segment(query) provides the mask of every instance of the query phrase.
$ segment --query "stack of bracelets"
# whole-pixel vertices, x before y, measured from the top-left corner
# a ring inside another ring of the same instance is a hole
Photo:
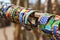
[[[60,26],[59,28],[60,24],[60,16],[52,14],[46,13],[45,12],[42,16],[41,14],[40,17],[36,17],[35,14],[35,12],[39,12],[38,11],[27,8],[21,7],[22,6],[18,6],[11,4],[9,4],[5,3],[4,5],[3,3],[1,10],[2,8],[2,11],[5,16],[5,18],[12,22],[17,23],[19,23],[21,26],[22,27],[26,28],[27,30],[31,30],[37,27],[38,27],[38,24],[40,26],[40,30],[44,32],[45,33],[52,35],[54,35],[55,38],[56,36],[56,40],[60,40]],[[2,14],[0,11],[0,16],[1,18]],[[38,22],[38,20],[39,20],[39,21]]]

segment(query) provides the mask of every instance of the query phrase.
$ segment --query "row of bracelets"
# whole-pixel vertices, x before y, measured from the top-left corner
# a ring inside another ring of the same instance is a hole
[[[38,12],[35,10],[33,10],[29,8],[26,8],[18,6],[11,4],[7,4],[9,5],[4,4],[2,7],[2,11],[3,11],[7,19],[11,19],[9,20],[15,23],[20,23],[21,26],[24,27],[29,30],[36,28],[39,24],[40,28],[40,30],[41,30],[45,33],[47,33],[55,36],[57,40],[59,40],[60,38],[59,34],[60,36],[60,16],[52,14],[46,13],[45,12],[42,16],[41,14],[40,17],[36,17],[35,14],[35,12]],[[4,14],[0,12],[1,15]]]

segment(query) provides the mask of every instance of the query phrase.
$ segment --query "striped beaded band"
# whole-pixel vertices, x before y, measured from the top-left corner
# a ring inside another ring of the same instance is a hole
[[[6,14],[6,17],[9,18],[10,14],[10,12],[12,8],[10,7],[5,14]]]
[[[52,17],[54,15],[44,14],[45,15],[41,17],[40,20],[40,29],[43,30],[45,29],[45,26]]]
[[[35,12],[38,12],[36,10],[30,10],[29,12],[27,12],[25,18],[24,18],[24,23],[26,28],[29,30],[35,27],[37,27],[37,21],[39,20],[34,15]],[[30,21],[33,21],[33,22]],[[35,22],[33,23],[33,22]],[[33,16],[34,16],[34,17]],[[32,20],[33,19],[33,20]]]
[[[44,14],[44,16],[42,16],[40,20],[40,24],[44,24],[45,25],[50,17],[54,15],[48,14]]]
[[[55,22],[54,23],[52,27],[52,34],[57,38],[55,39],[60,39],[60,20],[59,20]]]
[[[12,5],[11,4],[7,4],[5,3],[2,7],[3,12],[6,12],[8,8],[8,6]]]
[[[32,11],[27,12],[27,14],[25,18],[25,24],[27,24],[29,15],[30,15],[34,12],[37,12],[34,10],[30,10]]]
[[[26,9],[24,9],[20,12],[19,16],[19,20],[20,24],[22,24],[24,12],[26,12]]]
[[[11,21],[13,21],[13,17],[14,13],[13,12],[14,8],[11,8],[15,5],[13,5],[7,10],[6,14],[6,17],[11,19]]]
[[[52,34],[52,29],[51,29],[53,24],[55,21],[53,17],[49,20],[49,21],[45,27],[45,31],[46,29],[45,33]]]
[[[20,12],[20,7],[18,6],[13,10],[14,16],[13,15],[13,20],[15,23],[19,23],[18,17],[19,15],[18,9]]]

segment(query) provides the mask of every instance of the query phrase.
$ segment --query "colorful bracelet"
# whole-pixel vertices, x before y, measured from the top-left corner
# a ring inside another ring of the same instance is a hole
[[[49,20],[49,21],[45,27],[45,28],[44,32],[50,34],[52,34],[52,29],[51,29],[53,24],[55,21],[53,17]]]
[[[34,10],[30,10],[32,11],[27,12],[27,14],[25,18],[25,22],[24,22],[26,25],[28,21],[28,17],[33,13],[37,11]]]
[[[37,27],[38,17],[37,19],[34,15],[35,12],[38,12],[34,10],[29,10],[31,11],[27,12],[25,17],[24,18],[24,22],[26,29],[30,30],[35,27]],[[32,22],[31,21],[34,21],[34,23]],[[32,15],[32,16],[31,17],[31,15]],[[33,16],[34,16],[34,17],[33,18]],[[34,20],[32,20],[32,19],[33,19]],[[30,24],[29,25],[29,23],[30,23]]]
[[[10,14],[10,12],[12,8],[10,7],[5,14],[6,14],[6,17],[9,18]]]
[[[60,39],[59,36],[60,38],[59,34],[60,36],[60,20],[59,20],[55,22],[54,23],[52,26],[52,33],[56,38],[58,40]]]
[[[13,20],[15,23],[19,23],[19,20],[18,17],[19,19],[18,15],[19,17],[20,7],[16,7],[13,12],[14,14]],[[19,9],[19,13],[18,11]]]
[[[6,4],[6,2],[2,7],[3,12],[6,12],[8,7],[9,5],[10,7],[10,4]]]
[[[21,25],[23,21],[23,16],[25,11],[27,10],[25,9],[24,9],[20,12],[19,17],[19,21]]]
[[[43,14],[45,15],[41,17],[40,22],[40,29],[43,30],[45,29],[45,25],[46,25],[53,15],[45,14]]]

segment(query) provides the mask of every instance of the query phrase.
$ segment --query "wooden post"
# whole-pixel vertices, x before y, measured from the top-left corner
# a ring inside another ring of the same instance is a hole
[[[52,5],[51,0],[48,0],[47,5],[47,13],[52,13]]]
[[[57,14],[57,0],[53,0],[52,2],[53,6],[52,4],[52,9],[54,14]]]
[[[57,7],[58,15],[60,15],[60,0],[57,0]]]
[[[15,24],[16,28],[14,34],[14,40],[21,40],[20,37],[21,39],[20,35],[21,31],[21,27],[20,24]]]
[[[23,40],[27,40],[26,35],[26,30],[25,29],[23,30],[22,31]]]
[[[11,0],[11,3],[16,5],[17,0]]]
[[[40,36],[40,35],[38,31],[38,27],[33,30],[33,31],[36,37],[36,40],[39,40]]]
[[[29,7],[29,0],[24,0],[24,7],[27,8]]]
[[[38,0],[37,4],[36,7],[37,5],[37,10],[40,10],[41,0]]]
[[[36,40],[39,40],[40,36],[40,35],[38,31],[38,27],[33,30],[33,31],[36,37]],[[37,10],[41,11],[40,10],[40,8],[41,0],[38,0],[37,5]]]
[[[24,7],[24,0],[20,0],[20,6]]]
[[[5,40],[8,40],[8,38],[6,34],[6,29],[5,27],[3,32],[4,34]]]
[[[48,0],[46,0],[45,3],[45,10],[44,8],[45,11],[43,12],[47,13],[47,4]]]
[[[20,0],[17,0],[17,6],[19,6],[20,2]]]

